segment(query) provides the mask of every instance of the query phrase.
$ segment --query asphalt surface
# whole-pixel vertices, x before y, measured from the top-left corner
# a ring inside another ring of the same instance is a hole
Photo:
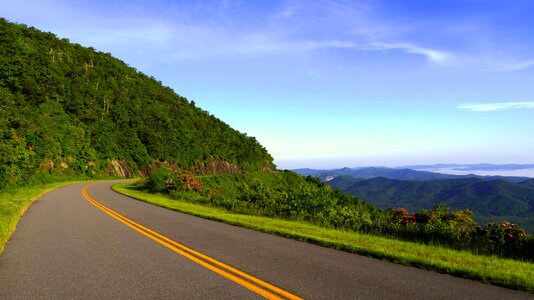
[[[169,249],[120,222],[93,205],[82,196],[82,188],[87,184],[76,184],[63,187],[47,194],[33,204],[22,218],[17,229],[0,257],[0,299],[263,299],[258,294]],[[93,184],[87,191],[91,197],[114,211],[175,241],[300,297],[307,299],[534,299],[533,295],[472,281],[404,266],[291,240],[183,214],[151,205],[117,194],[110,190],[110,182]]]

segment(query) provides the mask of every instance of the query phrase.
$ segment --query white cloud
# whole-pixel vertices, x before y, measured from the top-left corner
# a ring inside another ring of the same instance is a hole
[[[534,66],[534,59],[530,60],[522,60],[524,61],[519,60],[511,61],[513,62],[499,61],[495,62],[495,68],[493,69],[500,71],[515,71],[520,70],[527,69]]]
[[[407,53],[417,54],[425,56],[428,60],[440,64],[445,64],[453,59],[454,57],[453,55],[445,51],[434,49],[422,47],[409,43],[372,43],[369,45],[374,46],[378,49],[390,50],[399,50],[403,51]]]
[[[377,51],[396,50],[411,54],[422,55],[429,61],[439,64],[445,65],[453,62],[455,56],[445,51],[427,48],[408,43],[378,43],[374,42],[368,43],[364,42],[358,43],[352,41],[334,40],[321,42],[317,41],[302,42],[301,49],[312,50],[328,48],[347,49],[353,49],[359,51]]]
[[[490,103],[480,103],[474,104],[470,103],[462,104],[458,105],[458,108],[471,111],[480,112],[484,112],[501,110],[510,109],[525,109],[534,108],[534,101],[526,101],[524,102],[512,102]]]

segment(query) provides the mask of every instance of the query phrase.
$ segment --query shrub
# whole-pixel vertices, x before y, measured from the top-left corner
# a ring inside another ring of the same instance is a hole
[[[145,188],[149,190],[150,192],[159,193],[164,193],[168,192],[167,181],[170,179],[171,175],[169,171],[165,168],[162,167],[154,170],[150,173],[145,183]]]
[[[200,192],[203,190],[202,183],[192,175],[185,173],[176,176],[175,178],[169,178],[165,180],[166,187],[169,191],[173,190],[177,190],[189,192]]]
[[[482,236],[481,238],[485,246],[487,252],[504,256],[515,256],[522,251],[522,247],[526,246],[527,234],[522,228],[515,224],[507,221],[499,222],[490,223],[485,230],[478,230],[477,233]]]

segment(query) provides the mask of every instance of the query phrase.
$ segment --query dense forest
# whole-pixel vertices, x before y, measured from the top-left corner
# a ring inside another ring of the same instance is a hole
[[[8,185],[18,184],[50,176],[72,177],[105,175],[117,169],[127,169],[127,176],[162,163],[180,169],[198,170],[200,174],[219,170],[244,171],[273,169],[273,158],[254,138],[238,132],[167,87],[153,78],[143,74],[108,54],[61,39],[50,33],[42,32],[34,28],[8,22],[0,18],[0,190]]]
[[[532,180],[527,180],[517,183],[501,180],[486,180],[479,178],[468,178],[420,181],[410,180],[399,180],[381,177],[369,179],[360,179],[349,176],[340,176],[328,181],[329,185],[344,192],[356,195],[382,208],[397,207],[403,207],[411,211],[422,209],[430,209],[436,205],[443,204],[452,209],[456,210],[471,209],[475,214],[475,220],[482,222],[505,220],[517,222],[530,232],[534,232],[534,189],[532,185]]]

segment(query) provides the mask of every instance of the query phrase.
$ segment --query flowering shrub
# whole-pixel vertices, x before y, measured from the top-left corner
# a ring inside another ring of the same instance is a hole
[[[174,178],[170,178],[165,181],[168,191],[177,190],[185,191],[189,192],[193,191],[198,192],[202,191],[203,187],[201,182],[190,174],[185,173],[179,175]]]
[[[414,213],[410,214],[408,213],[407,209],[403,208],[399,208],[395,210],[394,210],[391,217],[394,222],[397,222],[406,225],[410,224],[414,224],[416,221],[416,217]]]
[[[510,256],[518,252],[519,252],[527,238],[527,233],[517,225],[504,220],[503,222],[496,222],[488,224],[487,228],[479,228],[477,231],[477,239],[483,242],[487,247],[487,252],[492,253],[496,253],[501,255]]]
[[[426,243],[436,243],[441,245],[445,244],[455,248],[465,248],[470,246],[470,241],[472,236],[476,231],[477,224],[472,218],[472,212],[468,210],[449,212],[448,208],[442,205],[437,205],[431,210],[422,209],[414,213],[410,213],[404,208],[399,208],[395,210],[390,210],[390,215],[391,225],[386,225],[387,231],[391,235],[402,239]]]
[[[448,245],[453,248],[462,249],[472,249],[477,253],[483,254],[498,255],[506,257],[533,258],[532,251],[527,249],[533,242],[524,230],[517,225],[507,221],[491,223],[485,228],[478,225],[472,218],[473,212],[469,210],[463,210],[451,212],[444,205],[439,205],[430,211],[422,209],[415,213],[409,213],[407,209],[401,208],[390,210],[390,225],[386,225],[388,231],[382,231],[401,239],[427,243],[436,243],[442,245]]]
[[[502,238],[510,240],[515,240],[526,237],[527,233],[521,228],[517,225],[513,223],[506,221],[501,222],[489,223],[486,231],[489,236],[497,238]]]

